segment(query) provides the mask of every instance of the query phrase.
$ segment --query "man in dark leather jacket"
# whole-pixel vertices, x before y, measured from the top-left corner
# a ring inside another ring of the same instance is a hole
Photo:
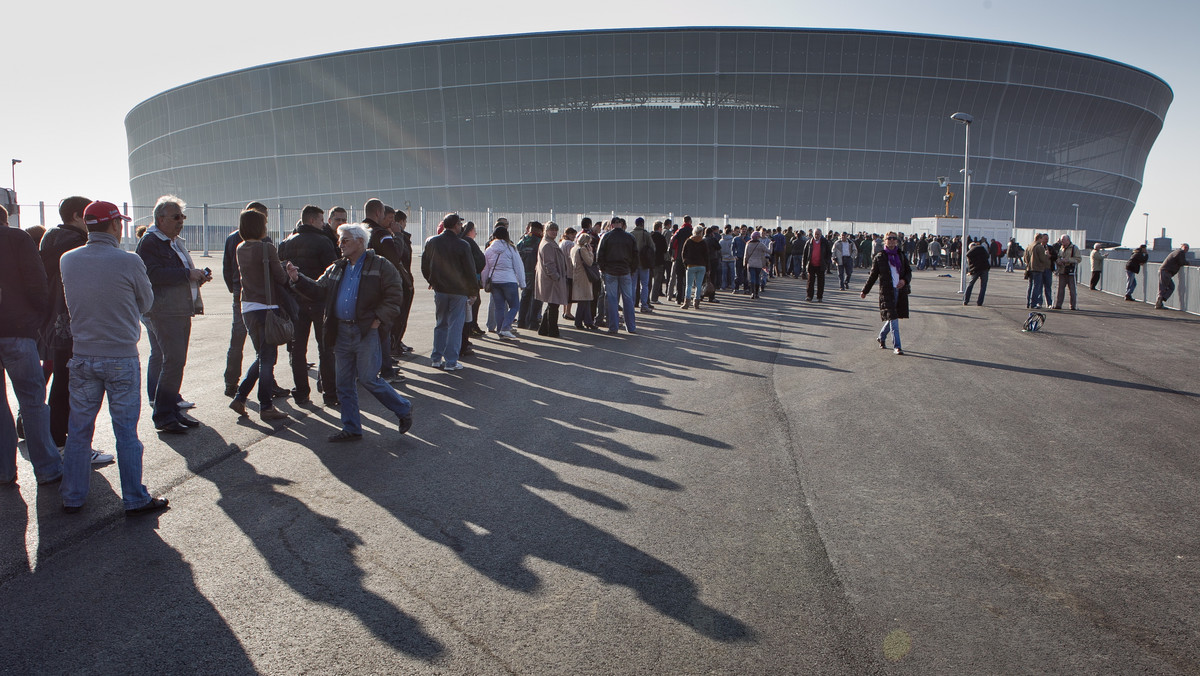
[[[369,234],[364,226],[347,223],[339,228],[339,243],[344,257],[329,266],[316,281],[300,273],[294,265],[288,264],[287,269],[293,288],[313,302],[324,303],[326,349],[334,353],[336,360],[335,372],[342,430],[328,438],[332,443],[362,439],[362,429],[357,387],[360,383],[382,404],[398,416],[398,431],[404,435],[412,425],[411,402],[379,377],[382,353],[379,343],[379,326],[394,321],[403,298],[403,286],[399,273],[391,263],[367,249]]]
[[[295,405],[304,405],[310,402],[311,389],[308,380],[307,349],[311,330],[315,331],[318,348],[318,388],[323,394],[326,406],[336,406],[334,358],[325,341],[325,325],[323,307],[318,303],[307,301],[299,303],[299,311],[295,321],[293,339],[289,345],[290,361],[295,387],[293,393]],[[281,261],[289,261],[303,274],[313,279],[318,278],[338,257],[335,246],[324,233],[324,211],[316,206],[308,205],[303,208],[300,222],[292,234],[279,244],[279,257]]]

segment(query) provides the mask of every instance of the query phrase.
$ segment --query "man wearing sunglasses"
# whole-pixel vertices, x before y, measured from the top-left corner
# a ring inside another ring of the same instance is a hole
[[[213,279],[210,272],[196,268],[181,234],[186,216],[183,212],[187,205],[175,195],[159,197],[154,209],[154,223],[138,243],[136,252],[142,259],[153,288],[154,300],[151,309],[144,318],[150,340],[151,351],[147,368],[147,386],[153,400],[153,423],[159,432],[181,434],[201,423],[179,408],[181,386],[187,357],[192,318],[196,314],[203,314],[203,304],[198,287]]]

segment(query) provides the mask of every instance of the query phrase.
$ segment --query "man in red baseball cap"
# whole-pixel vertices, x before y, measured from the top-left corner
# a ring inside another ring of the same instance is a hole
[[[125,217],[113,203],[99,201],[88,204],[83,213],[89,237],[86,245],[65,253],[59,261],[65,296],[71,319],[74,349],[70,364],[71,411],[64,457],[62,493],[64,509],[68,514],[80,511],[87,497],[90,483],[89,456],[95,423],[103,397],[107,395],[114,434],[123,503],[127,516],[167,509],[166,498],[153,498],[142,483],[143,446],[136,433],[140,414],[141,370],[138,349],[141,316],[151,309],[155,296],[142,258],[119,247]]]

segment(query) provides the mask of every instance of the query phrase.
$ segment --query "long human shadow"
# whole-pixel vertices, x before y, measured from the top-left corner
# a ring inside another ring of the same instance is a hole
[[[166,673],[255,674],[257,670],[222,616],[196,587],[192,566],[158,534],[156,516],[127,518],[81,549],[42,563],[34,573],[28,571],[0,587],[0,606],[8,609],[0,628],[0,645],[4,646],[1,672],[29,674],[74,673]],[[11,496],[4,496],[0,501],[7,510]]]
[[[212,482],[221,493],[217,504],[251,541],[276,576],[299,594],[312,601],[344,610],[354,615],[377,637],[397,650],[424,660],[432,660],[444,651],[441,643],[422,629],[421,623],[363,585],[365,573],[356,561],[355,550],[362,542],[357,534],[341,525],[338,520],[315,512],[303,502],[277,489],[290,484],[289,480],[262,474],[248,462],[245,452],[232,446],[233,454],[204,472],[204,478]],[[190,431],[186,439],[165,438],[164,442],[178,444],[175,448],[191,465],[196,454],[189,453],[187,445],[231,447],[215,430],[206,425]]]
[[[1196,398],[1200,397],[1200,393],[1189,392],[1132,381],[1101,377],[1088,374],[1050,369],[1022,367],[1018,365],[997,363],[925,353],[909,352],[913,357],[938,361],[1045,377],[1061,379],[1084,383],[1137,390],[1156,393],[1178,395]]]
[[[655,462],[659,459],[643,449],[631,448],[609,436],[612,429],[633,430],[678,440],[683,455],[692,447],[735,452],[728,444],[633,412],[638,407],[657,407],[663,403],[661,394],[633,385],[624,368],[611,370],[577,363],[533,363],[502,374],[473,370],[451,382],[442,373],[432,385],[414,385],[417,420],[410,437],[387,443],[388,453],[364,446],[352,452],[319,444],[311,449],[340,481],[375,502],[420,536],[444,546],[463,562],[500,585],[528,594],[539,590],[542,581],[524,562],[530,557],[556,563],[632,590],[649,607],[707,637],[727,643],[753,639],[753,631],[740,620],[700,601],[697,585],[679,570],[545,499],[538,492],[561,493],[603,509],[622,511],[629,508],[613,495],[616,490],[635,492],[645,489],[620,487],[630,481],[655,490],[684,491],[679,483],[621,461]],[[587,486],[566,480],[551,468],[556,463],[578,468],[589,478]],[[422,388],[453,393],[453,399],[432,399],[419,395]],[[584,359],[603,362],[604,356],[588,352]],[[558,347],[574,357],[579,350]]]

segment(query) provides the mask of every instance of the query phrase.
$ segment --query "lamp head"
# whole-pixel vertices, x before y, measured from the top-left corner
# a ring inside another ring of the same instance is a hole
[[[1007,193],[1011,196],[1016,196],[1019,194],[1017,190],[1011,190]]]
[[[957,112],[951,115],[951,119],[957,122],[968,125],[973,122],[973,117],[969,114],[961,112]]]
[[[943,188],[947,187],[949,181],[948,177],[943,176],[939,176],[937,179],[938,186]]]

